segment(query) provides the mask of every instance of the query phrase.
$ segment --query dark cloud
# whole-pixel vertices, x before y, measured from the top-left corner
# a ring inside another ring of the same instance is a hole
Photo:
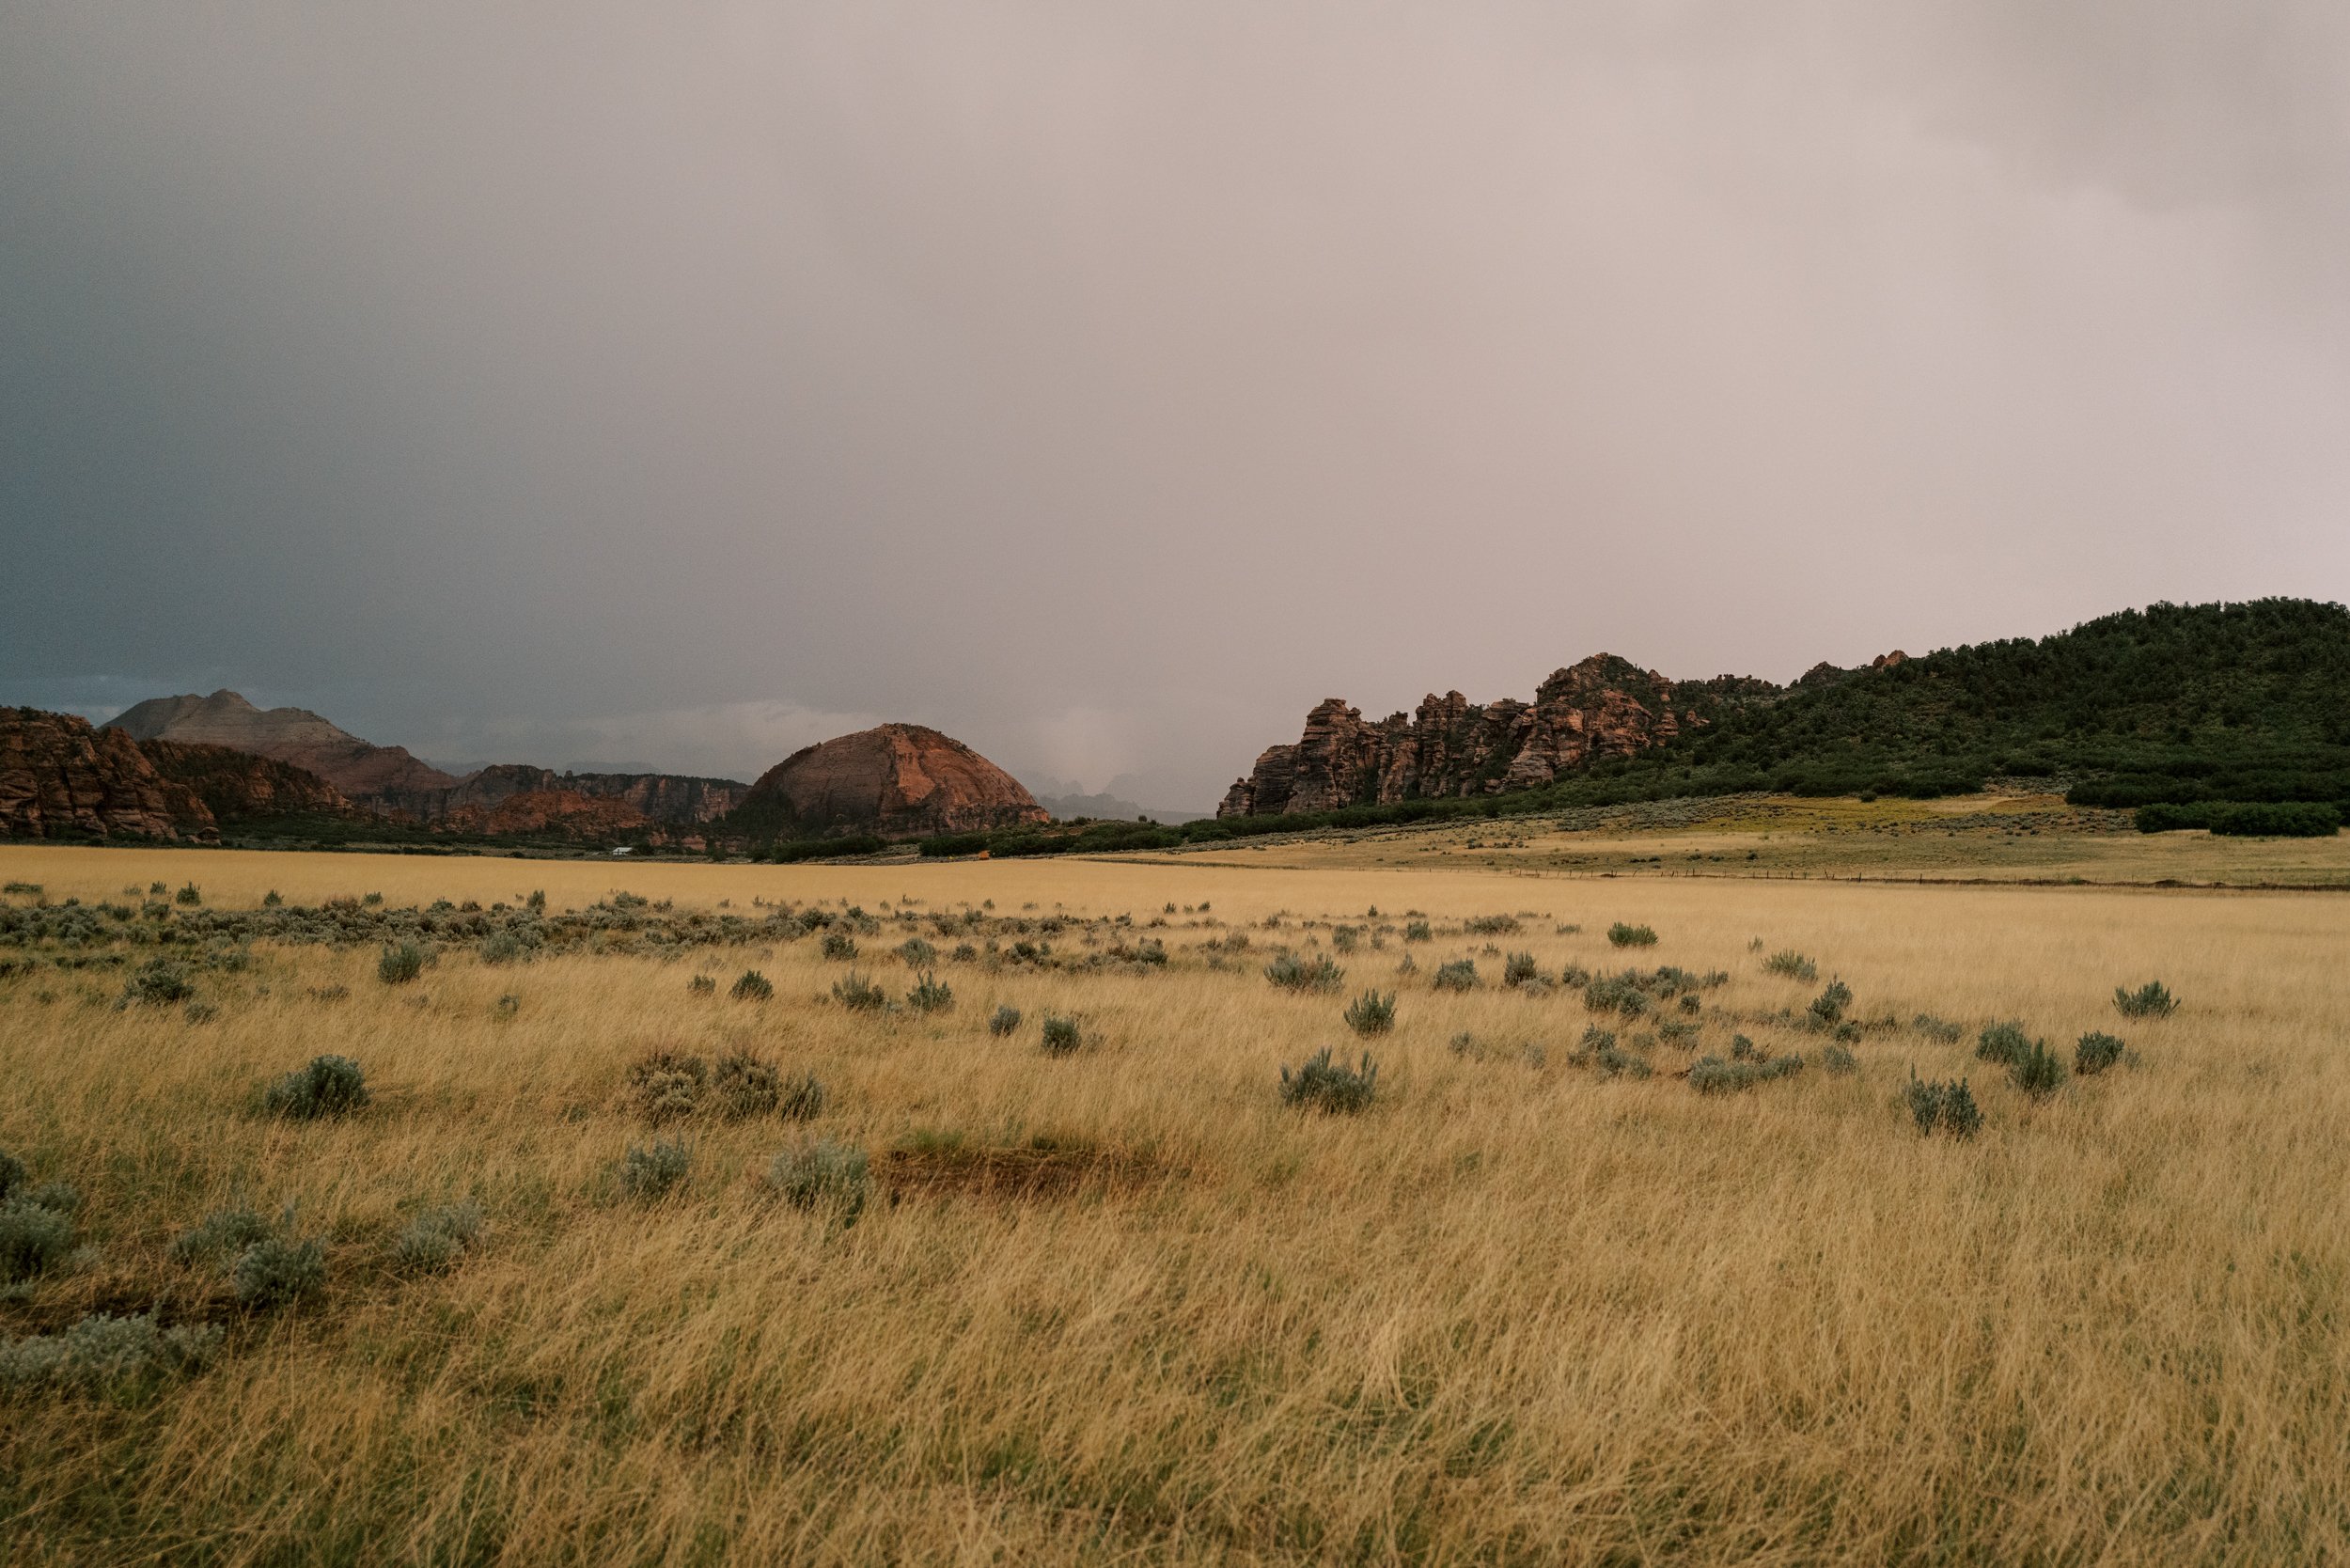
[[[1324,694],[1385,710],[1434,686],[1524,696],[1551,666],[1604,647],[1675,673],[1794,673],[1815,660],[2050,629],[2132,602],[2286,592],[2345,596],[2350,429],[2350,12],[2324,4],[1373,5],[493,7],[94,6],[0,4],[0,698],[78,703],[230,683],[430,754],[753,771],[810,729],[880,714],[939,724],[1016,768],[1196,807]]]

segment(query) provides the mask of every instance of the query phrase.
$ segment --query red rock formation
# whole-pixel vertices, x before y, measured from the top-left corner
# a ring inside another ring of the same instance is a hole
[[[1309,713],[1301,742],[1266,749],[1248,776],[1236,780],[1218,809],[1219,817],[1322,811],[1348,805],[1469,795],[1539,787],[1605,758],[1628,756],[1672,740],[1684,729],[1708,725],[1725,706],[1775,699],[1780,689],[1763,681],[1731,677],[1679,684],[1605,653],[1556,672],[1539,686],[1533,704],[1506,698],[1485,706],[1470,705],[1458,691],[1426,698],[1416,712],[1368,724],[1340,699],[1328,698]]]
[[[889,724],[802,749],[760,776],[727,827],[743,836],[809,839],[861,834],[905,838],[1042,824],[1048,817],[1024,787],[976,751],[937,731],[918,726]]]
[[[624,800],[592,798],[574,790],[528,790],[509,796],[471,822],[454,813],[446,822],[452,828],[476,824],[476,830],[492,835],[537,834],[555,831],[575,838],[601,841],[646,827],[648,819]]]
[[[748,787],[733,780],[652,774],[561,774],[524,764],[499,764],[461,779],[415,758],[402,747],[378,745],[352,735],[314,713],[293,707],[259,710],[234,691],[223,690],[204,698],[190,695],[144,700],[107,723],[143,742],[158,740],[222,746],[279,760],[319,775],[356,804],[380,814],[467,831],[481,831],[501,802],[520,792],[572,792],[588,801],[623,803],[641,820],[699,824],[721,817],[740,804]],[[598,807],[564,813],[583,823],[622,821],[625,815]]]
[[[565,786],[593,798],[624,801],[646,818],[661,822],[703,823],[717,820],[735,808],[748,793],[749,786],[734,780],[689,776],[582,773],[562,775]]]
[[[522,792],[558,792],[621,807],[640,823],[650,821],[682,823],[707,823],[724,815],[741,803],[749,787],[732,780],[654,774],[572,774],[520,764],[496,764],[478,771],[441,796],[431,815],[469,829],[508,798]],[[584,815],[619,822],[620,815],[597,809]]]
[[[280,760],[219,745],[162,740],[138,742],[139,748],[165,782],[184,788],[218,821],[296,813],[345,814],[353,809],[349,801],[329,783],[309,771]]]
[[[145,700],[107,722],[106,729],[123,731],[139,741],[159,739],[226,746],[294,764],[327,780],[350,799],[382,811],[406,810],[419,816],[430,816],[431,801],[460,780],[416,759],[401,747],[375,745],[347,732],[314,713],[295,708],[258,709],[239,694],[225,689],[202,698],[191,695]]]
[[[217,830],[212,814],[189,788],[163,777],[131,737],[118,731],[94,729],[85,718],[33,709],[0,708],[0,836],[35,839],[74,835],[155,839],[209,838]]]

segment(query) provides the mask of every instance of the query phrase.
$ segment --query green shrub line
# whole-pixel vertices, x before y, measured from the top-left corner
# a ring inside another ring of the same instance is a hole
[[[2338,833],[2343,822],[2342,808],[2333,804],[2311,802],[2236,802],[2211,800],[2176,803],[2150,803],[2137,808],[2134,821],[2139,832],[2150,834],[2203,828],[2217,836],[2248,837],[2331,837]]]

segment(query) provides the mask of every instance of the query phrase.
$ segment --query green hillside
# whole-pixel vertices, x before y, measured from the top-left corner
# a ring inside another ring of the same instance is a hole
[[[2135,806],[2161,800],[2329,801],[2350,799],[2350,612],[2338,604],[2275,599],[2244,604],[2154,607],[2107,616],[2049,637],[1970,645],[1793,689],[1778,704],[1730,713],[1717,728],[1625,771],[1720,778],[1730,769],[1768,776],[1772,788],[1804,793],[1963,792],[1996,775],[2068,776],[2076,804]]]
[[[1564,808],[1765,791],[1806,795],[1904,794],[1919,798],[1977,792],[1991,778],[2045,779],[2080,806],[2166,807],[2146,816],[2146,826],[2231,825],[2223,831],[2301,831],[2350,813],[2350,612],[2339,604],[2275,599],[2120,612],[2048,636],[1952,648],[1881,668],[1815,670],[1776,701],[1723,706],[1715,725],[1632,760],[1611,760],[1541,789],[1491,796],[1355,806],[1325,812],[1196,822],[1176,828],[1123,823],[933,840],[927,853],[1018,855],[1149,848],[1324,826],[1355,827],[1435,818],[1517,815]],[[2209,803],[2321,803],[2314,813],[2246,813]]]

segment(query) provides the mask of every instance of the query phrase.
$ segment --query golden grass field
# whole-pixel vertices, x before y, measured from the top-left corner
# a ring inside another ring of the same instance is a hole
[[[942,961],[951,1011],[849,1012],[816,938],[662,956],[612,948],[494,967],[455,943],[412,985],[381,983],[374,949],[258,945],[250,968],[198,976],[212,1019],[116,1003],[124,970],[36,968],[0,980],[0,1148],[83,1193],[74,1259],[0,1299],[0,1334],[55,1333],[94,1309],[227,1325],[210,1369],[128,1393],[0,1394],[0,1554],[12,1563],[790,1562],[2294,1563],[2350,1559],[2350,901],[2329,893],[1869,885],[1456,869],[1441,855],[1382,869],[1337,844],[1180,859],[767,867],[0,847],[0,875],[88,902],[198,881],[208,910],[350,897],[587,906],[619,887],[686,910],[849,902],[883,918],[856,967],[902,995],[899,913],[1066,920],[1054,954],[1076,961],[1132,936],[1163,940],[1168,964],[1058,970]],[[1795,1076],[1714,1097],[1674,1075],[1696,1053],[1659,1043],[1649,1079],[1606,1078],[1567,1059],[1591,1017],[1574,990],[1504,991],[1492,944],[1559,968],[1671,964],[1730,976],[1703,995],[1703,1053],[1738,1032],[1812,1060]],[[629,1103],[627,1067],[657,1047],[755,1050],[831,1090],[815,1122],[694,1121],[683,1188],[650,1204],[621,1195],[614,1168],[653,1135]],[[237,1310],[215,1268],[174,1261],[175,1236],[242,1199],[328,1244],[324,1292],[277,1313]],[[1370,985],[1400,996],[1367,1113],[1316,1116],[1282,1105],[1278,1071],[1324,1044],[1355,1054],[1340,1008]],[[2061,1049],[2093,1027],[2123,1035],[2132,1060],[2034,1105],[1971,1053],[1975,1027],[2013,1017]],[[868,1150],[881,1185],[854,1225],[778,1201],[761,1179],[773,1154],[814,1136]],[[297,1123],[259,1114],[258,1087],[324,1051],[362,1062],[374,1102],[348,1119]],[[451,1271],[417,1277],[390,1266],[392,1239],[421,1206],[474,1199],[487,1225]],[[1987,1122],[1971,1143],[1918,1134],[1898,1097],[1912,1073],[1970,1079]],[[1819,1037],[1785,1023],[1834,975],[1856,993],[1857,1074],[1822,1071]],[[1345,964],[1341,993],[1290,996],[1261,973],[1281,944]],[[2113,987],[2160,978],[2184,1004],[2165,1021],[2118,1018]],[[1086,1047],[1048,1058],[1037,1029],[1048,1012],[1078,1019]],[[1469,955],[1486,982],[1465,996],[1431,989],[1438,963]],[[1619,954],[1601,934],[1613,920],[1653,924],[1660,943]],[[1763,972],[1779,948],[1816,959],[1817,983]],[[1458,935],[1465,917],[1516,914],[1517,934]],[[1065,1181],[999,1179],[1017,1158],[1055,1161]],[[746,966],[776,981],[763,1004],[726,995]],[[1920,1011],[1967,1025],[1956,1044],[1917,1031]],[[1001,1003],[1026,1014],[1009,1038],[984,1027]],[[1370,928],[1355,950],[1333,954],[1337,922]]]

